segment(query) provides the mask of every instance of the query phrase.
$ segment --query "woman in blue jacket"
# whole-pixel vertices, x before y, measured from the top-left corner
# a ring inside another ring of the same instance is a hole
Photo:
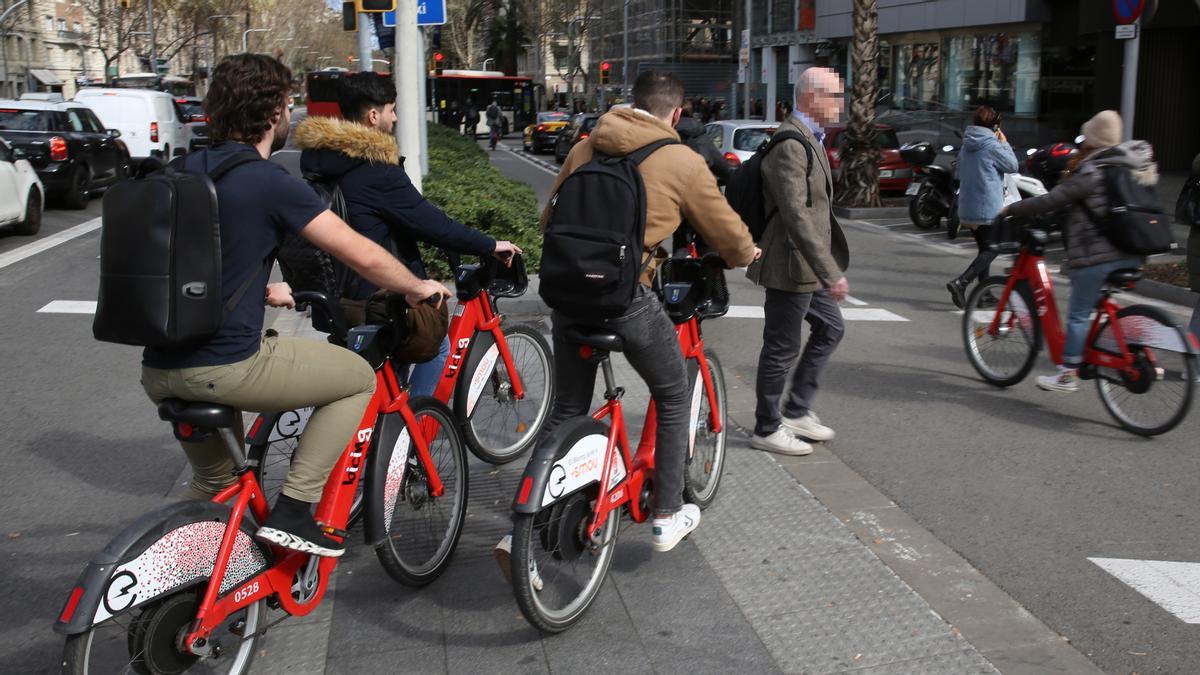
[[[977,256],[957,278],[946,284],[954,303],[960,309],[964,307],[967,287],[974,279],[987,279],[990,266],[997,254],[989,248],[991,223],[1003,208],[1003,174],[1017,172],[1019,168],[1016,157],[1000,127],[1001,115],[989,106],[981,106],[975,111],[973,125],[967,127],[958,161],[960,186],[958,198],[958,213],[961,227],[971,229],[978,248]]]

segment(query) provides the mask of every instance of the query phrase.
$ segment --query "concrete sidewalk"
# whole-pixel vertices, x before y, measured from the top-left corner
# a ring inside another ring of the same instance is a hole
[[[622,535],[609,578],[588,615],[564,635],[542,636],[524,621],[490,554],[493,545],[509,527],[509,509],[522,463],[496,468],[471,459],[469,506],[464,533],[449,571],[425,589],[396,586],[382,571],[371,549],[349,546],[320,619],[285,623],[267,635],[255,672],[328,673],[592,672],[614,668],[636,673],[866,672],[870,673],[1096,672],[1088,661],[915,524],[827,451],[784,461],[749,448],[745,431],[753,406],[752,387],[726,371],[730,421],[727,464],[719,495],[695,534],[667,555],[651,551],[648,526],[633,527]],[[648,395],[644,386],[622,357],[614,357],[617,378],[625,388],[628,423],[639,426]],[[284,335],[310,332],[293,312],[274,324]],[[920,594],[895,572],[897,563],[908,564],[918,584],[929,587]],[[928,591],[971,629],[947,618],[921,596]]]

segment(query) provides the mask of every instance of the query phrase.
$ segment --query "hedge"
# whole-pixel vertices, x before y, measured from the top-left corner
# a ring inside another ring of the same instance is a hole
[[[490,163],[487,153],[475,142],[441,125],[430,123],[428,127],[429,171],[422,184],[425,197],[455,219],[477,228],[498,240],[510,240],[523,249],[527,270],[532,273],[538,270],[542,239],[538,226],[538,201],[531,187],[506,177]],[[444,256],[427,249],[423,255],[431,276],[449,278]]]

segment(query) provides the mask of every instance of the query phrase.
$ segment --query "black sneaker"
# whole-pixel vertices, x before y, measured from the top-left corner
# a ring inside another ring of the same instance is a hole
[[[967,284],[957,279],[947,283],[946,288],[951,294],[954,305],[959,309],[963,309],[966,303],[965,292]]]
[[[256,533],[256,538],[292,550],[323,557],[340,557],[344,552],[344,545],[330,537],[321,529],[313,519],[310,510],[311,505],[291,498],[281,494],[279,500],[265,522]]]

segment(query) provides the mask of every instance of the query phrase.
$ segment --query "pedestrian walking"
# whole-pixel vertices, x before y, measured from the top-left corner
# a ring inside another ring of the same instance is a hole
[[[850,259],[844,235],[832,213],[832,173],[823,147],[824,127],[839,120],[843,103],[843,82],[831,68],[811,68],[803,72],[795,90],[795,111],[780,125],[779,130],[799,132],[803,140],[781,142],[761,161],[765,212],[771,215],[760,243],[764,256],[749,268],[748,279],[765,288],[763,343],[759,358],[756,385],[756,423],[751,447],[789,455],[806,455],[813,451],[808,441],[832,440],[835,431],[822,423],[812,409],[820,375],[844,335],[844,322],[838,303],[848,295],[848,282],[844,274]],[[810,324],[810,337],[801,354],[803,322]],[[790,390],[783,397],[788,373],[796,366]],[[817,163],[809,174],[809,161]]]
[[[1059,392],[1076,392],[1079,388],[1078,368],[1083,362],[1083,354],[1092,314],[1108,275],[1117,269],[1140,268],[1143,257],[1121,251],[1112,244],[1095,222],[1099,215],[1106,213],[1109,205],[1108,191],[1103,173],[1104,167],[1117,167],[1128,170],[1140,185],[1155,185],[1159,180],[1151,146],[1143,141],[1121,142],[1123,121],[1117,111],[1107,110],[1097,114],[1082,126],[1083,143],[1065,178],[1048,194],[1018,201],[1003,208],[1002,215],[1028,217],[1041,213],[1065,211],[1063,231],[1066,248],[1062,271],[1070,276],[1071,289],[1062,362],[1056,374],[1037,377],[1037,386],[1043,390]]]
[[[464,122],[463,134],[473,139],[476,133],[476,129],[480,120],[480,115],[477,107],[473,103],[468,106]]]
[[[959,226],[971,230],[977,246],[977,255],[962,273],[946,285],[955,306],[961,310],[965,305],[966,289],[972,281],[985,279],[989,276],[990,266],[997,254],[990,248],[991,224],[1004,205],[1004,174],[1018,172],[1017,159],[1000,126],[1002,115],[989,106],[980,106],[975,112],[972,125],[967,127],[958,161],[960,185],[958,200]]]
[[[1192,161],[1191,174],[1182,189],[1177,203],[1176,221],[1190,226],[1186,252],[1186,263],[1189,274],[1189,285],[1194,292],[1200,293],[1200,153]],[[1189,330],[1200,340],[1200,301],[1198,301],[1189,324]]]

